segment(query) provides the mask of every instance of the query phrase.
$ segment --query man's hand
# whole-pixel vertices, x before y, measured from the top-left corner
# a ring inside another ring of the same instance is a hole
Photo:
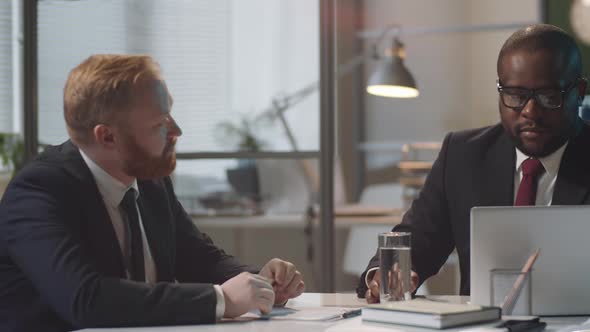
[[[276,295],[275,300],[275,305],[284,305],[288,299],[298,297],[304,290],[305,286],[302,274],[296,270],[295,266],[291,263],[277,258],[273,258],[263,267],[259,273],[262,276],[270,280]]]
[[[369,279],[368,285],[368,289],[365,294],[365,297],[368,303],[379,303],[379,285],[381,278],[379,268],[373,274],[372,278]],[[411,271],[410,279],[411,289],[411,293],[415,292],[416,289],[419,282],[419,277],[415,271]]]
[[[271,312],[275,297],[271,284],[264,278],[258,275],[244,272],[226,281],[221,286],[225,301],[225,309],[224,318],[231,318],[237,317],[253,309],[259,309],[264,315]]]

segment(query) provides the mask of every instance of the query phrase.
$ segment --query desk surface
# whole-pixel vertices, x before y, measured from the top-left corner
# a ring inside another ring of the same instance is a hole
[[[278,320],[262,321],[258,320],[250,321],[224,321],[217,324],[205,325],[161,327],[126,328],[86,329],[78,331],[89,332],[138,332],[142,331],[157,332],[219,332],[223,331],[258,332],[269,332],[273,331],[290,332],[308,331],[315,332],[351,332],[355,331],[382,332],[394,331],[399,332],[405,331],[410,332],[433,332],[438,330],[417,328],[397,325],[363,322],[360,316],[331,322],[315,322]],[[333,306],[344,307],[358,307],[363,305],[363,301],[356,298],[355,294],[330,294],[306,293],[299,297],[289,302],[289,307]],[[565,326],[583,323],[588,317],[545,317],[541,319],[548,323],[546,331],[555,331]],[[448,296],[444,299],[452,301],[465,301],[465,297]],[[440,330],[446,332],[463,331],[471,327],[458,327],[460,328]]]

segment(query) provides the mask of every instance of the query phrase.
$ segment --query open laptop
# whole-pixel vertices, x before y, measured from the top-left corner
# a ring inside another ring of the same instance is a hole
[[[508,268],[521,269],[529,256],[536,248],[540,248],[540,254],[534,265],[532,275],[532,313],[536,315],[590,315],[590,206],[554,206],[538,207],[476,207],[471,210],[471,251],[470,266],[471,302],[483,305],[490,305],[490,270],[497,268]]]

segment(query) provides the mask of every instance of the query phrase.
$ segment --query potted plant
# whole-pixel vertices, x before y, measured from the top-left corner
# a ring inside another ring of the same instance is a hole
[[[0,133],[0,157],[2,161],[2,167],[10,172],[13,177],[22,167],[24,163],[24,143],[20,135],[12,133]]]
[[[218,124],[217,129],[218,139],[226,144],[236,146],[239,151],[254,152],[259,152],[267,145],[255,135],[256,130],[259,124],[256,118],[242,115],[237,122],[227,121]],[[226,170],[228,181],[237,194],[251,199],[257,202],[260,201],[260,197],[258,175],[255,160],[251,159],[240,159],[236,168]]]
[[[0,196],[2,195],[8,183],[11,179],[22,167],[24,163],[24,143],[22,139],[18,134],[10,133],[0,133],[0,157],[1,161],[0,176]]]
[[[256,137],[254,133],[258,125],[256,118],[253,118],[246,115],[242,115],[237,123],[230,121],[225,121],[218,124],[217,127],[218,140],[226,144],[237,146],[238,151],[258,152],[262,150],[266,145],[263,141]]]

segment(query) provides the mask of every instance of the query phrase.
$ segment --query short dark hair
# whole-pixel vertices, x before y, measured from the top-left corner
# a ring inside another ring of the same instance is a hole
[[[569,75],[573,75],[575,79],[582,74],[581,56],[579,48],[574,39],[564,30],[556,26],[548,24],[534,24],[521,29],[513,33],[505,42],[500,50],[497,62],[497,70],[499,74],[502,61],[505,56],[515,51],[526,51],[531,52],[544,51],[548,51],[554,54],[561,53],[564,66],[564,71]]]

